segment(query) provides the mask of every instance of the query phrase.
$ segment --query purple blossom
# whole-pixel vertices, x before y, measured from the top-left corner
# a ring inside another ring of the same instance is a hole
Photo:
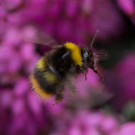
[[[73,115],[73,117],[71,114],[69,118],[68,114],[67,116],[65,111],[64,119],[60,122],[63,122],[60,124],[64,126],[55,128],[60,130],[53,131],[57,134],[65,134],[66,132],[66,135],[83,135],[81,134],[88,135],[98,135],[102,134],[109,135],[112,133],[116,132],[118,129],[119,124],[117,120],[114,118],[110,116],[107,116],[105,113],[101,112],[88,112],[81,110],[82,111],[78,111],[78,113]],[[108,124],[106,123],[109,122]],[[57,126],[59,126],[58,124]],[[53,135],[53,133],[51,134]]]
[[[70,41],[75,42],[81,45],[86,45],[88,44],[98,28],[100,32],[98,35],[98,38],[104,40],[108,38],[114,37],[119,35],[122,30],[123,26],[123,21],[121,17],[113,5],[110,1],[105,1],[103,0],[102,2],[98,0],[97,1],[89,0],[82,1],[78,0],[70,1],[66,1],[60,0],[56,2],[54,0],[50,2],[51,1],[47,1],[41,0],[37,1],[35,0],[26,2],[22,0],[18,1],[22,6],[19,6],[18,10],[14,10],[17,12],[10,13],[10,8],[13,7],[18,7],[19,4],[16,4],[17,2],[11,3],[13,2],[7,1],[7,2],[3,4],[7,12],[7,16],[6,16],[10,22],[11,23],[15,25],[21,26],[30,25],[35,25],[40,29],[44,30],[45,32],[49,34],[58,41],[61,42]]]
[[[49,40],[49,37],[55,38],[60,44],[69,41],[77,43],[81,46],[87,46],[98,28],[100,32],[98,35],[97,41],[105,41],[117,37],[121,34],[124,27],[122,18],[111,1],[99,0],[83,0],[85,1],[77,0],[71,1],[58,0],[57,2],[53,0],[27,0],[29,1],[21,0],[5,0],[0,3],[0,135],[37,135],[41,134],[60,135],[99,135],[103,134],[107,135],[111,135],[119,132],[123,134],[128,131],[133,132],[134,125],[122,125],[119,131],[120,123],[115,116],[112,116],[100,111],[93,112],[90,108],[93,101],[93,96],[91,92],[100,93],[104,90],[104,86],[101,82],[97,74],[96,74],[90,69],[87,75],[87,82],[83,74],[73,80],[73,84],[75,85],[77,93],[74,97],[69,90],[68,86],[66,87],[65,98],[63,102],[55,106],[50,102],[46,103],[39,98],[32,90],[29,78],[30,73],[32,73],[34,66],[41,56],[41,54],[48,50],[47,46],[42,47],[34,43],[43,32],[43,38]],[[121,79],[121,83],[119,87],[124,90],[125,95],[122,98],[120,95],[117,101],[122,105],[130,99],[134,99],[134,56],[131,56],[117,66],[114,76]],[[130,78],[128,81],[123,78]],[[50,46],[52,47],[54,45],[49,43]],[[132,11],[132,5],[129,4]],[[99,100],[95,99],[94,103]],[[129,10],[125,11],[129,13]],[[126,92],[130,90],[130,93]]]
[[[119,63],[114,70],[114,71],[111,72],[106,74],[108,79],[107,84],[108,88],[114,95],[114,100],[112,102],[117,109],[120,110],[126,105],[126,103],[133,100],[134,102],[135,98],[135,75],[134,77],[135,71],[135,65],[134,60],[135,62],[135,56],[134,54],[130,54],[121,61]]]
[[[120,135],[128,135],[126,134],[134,135],[135,133],[135,124],[133,123],[128,123],[124,124],[121,128],[119,133],[117,134]]]
[[[115,107],[120,109],[121,108],[129,101],[131,101],[135,99],[135,78],[134,74],[135,70],[135,65],[134,60],[135,62],[135,58],[134,54],[132,55],[128,55],[130,56],[125,57],[125,59],[118,64],[114,72],[110,73],[110,77],[108,73],[108,78],[109,76],[110,80],[108,80],[108,85],[111,91],[114,93],[115,97],[113,102]],[[113,82],[113,87],[111,84],[112,80]]]
[[[134,0],[117,0],[118,3],[120,7],[128,16],[135,25],[135,4]]]

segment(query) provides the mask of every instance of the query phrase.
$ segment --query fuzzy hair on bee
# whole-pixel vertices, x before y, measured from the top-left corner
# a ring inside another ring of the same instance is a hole
[[[32,74],[30,76],[31,83],[34,90],[43,100],[48,100],[53,97],[55,97],[56,102],[58,102],[62,101],[64,97],[63,96],[64,89],[67,82],[72,92],[75,92],[74,84],[73,86],[69,79],[75,77],[78,75],[82,73],[87,74],[89,68],[91,68],[94,72],[98,73],[95,65],[94,56],[92,49],[81,48],[75,44],[70,42],[65,43],[65,44],[58,46],[50,51],[50,52],[42,57],[37,63]]]

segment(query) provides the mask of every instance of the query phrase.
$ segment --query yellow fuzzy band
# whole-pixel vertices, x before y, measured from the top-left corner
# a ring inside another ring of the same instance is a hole
[[[80,48],[76,45],[72,43],[69,43],[69,42],[65,44],[65,47],[69,50],[71,51],[71,56],[75,63],[76,64],[80,66],[82,66],[82,59],[81,52]]]
[[[45,90],[42,89],[33,75],[31,75],[30,78],[32,85],[32,86],[34,90],[41,98],[45,100],[49,100],[53,95],[46,93]]]
[[[44,71],[46,66],[46,63],[44,58],[42,58],[38,61],[37,66],[37,68],[42,71]]]
[[[49,82],[47,83],[54,84],[57,82],[57,76],[53,73],[49,72],[46,72],[43,74],[44,78]]]

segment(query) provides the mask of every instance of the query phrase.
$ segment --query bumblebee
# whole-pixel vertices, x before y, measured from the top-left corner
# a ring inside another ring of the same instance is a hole
[[[70,83],[71,78],[76,76],[82,73],[87,74],[88,70],[88,68],[91,68],[94,72],[98,73],[95,65],[94,56],[92,49],[81,48],[75,44],[73,43],[68,42],[63,45],[59,46],[58,46],[40,59],[37,64],[33,72],[30,77],[31,82],[34,90],[43,100],[47,100],[51,98],[51,97],[55,97],[56,102],[58,102],[62,101],[65,84],[68,84],[72,92],[75,92],[75,89],[71,82]]]
[[[95,53],[93,52],[92,45],[98,32],[98,29],[92,41],[91,45],[89,49],[83,48],[81,48],[75,44],[70,42],[68,42],[53,49],[47,54],[42,57],[41,58],[37,63],[32,74],[30,76],[30,80],[34,91],[44,100],[48,100],[53,97],[55,97],[55,100],[57,103],[63,100],[63,94],[65,86],[66,85],[68,85],[69,89],[74,93],[75,93],[75,88],[71,81],[71,78],[75,77],[80,74],[83,73],[85,74],[85,78],[89,68],[91,68],[94,72],[98,73],[97,69],[96,68],[96,64],[97,60],[95,58]]]

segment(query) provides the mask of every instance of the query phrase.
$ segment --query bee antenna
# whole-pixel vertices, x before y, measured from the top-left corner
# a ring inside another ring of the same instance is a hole
[[[93,50],[93,44],[96,38],[98,32],[99,32],[98,28],[94,36],[90,45],[90,46],[89,50]]]

